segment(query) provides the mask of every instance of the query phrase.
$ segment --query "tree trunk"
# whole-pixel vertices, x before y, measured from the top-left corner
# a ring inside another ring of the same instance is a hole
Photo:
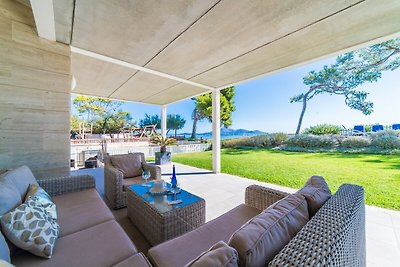
[[[301,113],[299,119],[296,131],[296,135],[299,134],[301,127],[303,119],[307,106],[307,99],[308,95],[306,93],[303,97],[303,102],[302,100],[303,105]]]
[[[175,129],[175,139],[177,136],[177,129]]]
[[[192,131],[191,138],[196,138],[197,125],[198,119],[197,114],[197,110],[195,107],[195,110],[193,112],[193,126]]]

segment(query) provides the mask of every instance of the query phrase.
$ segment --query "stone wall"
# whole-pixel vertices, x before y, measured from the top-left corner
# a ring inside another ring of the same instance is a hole
[[[12,0],[0,0],[0,168],[12,168],[26,163],[38,178],[69,174],[69,162],[70,154],[69,133],[70,93],[72,77],[70,67],[70,46],[40,38],[36,33],[33,15],[30,8]]]

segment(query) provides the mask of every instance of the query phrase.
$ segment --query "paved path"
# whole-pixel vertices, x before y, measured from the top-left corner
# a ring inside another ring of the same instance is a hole
[[[200,196],[206,200],[206,220],[209,221],[219,216],[234,207],[244,202],[244,193],[247,186],[253,184],[258,184],[291,193],[297,190],[281,186],[261,182],[227,174],[214,174],[207,170],[192,167],[180,164],[176,164],[177,176],[181,187],[195,194]],[[371,206],[366,206],[366,229],[367,251],[367,266],[371,267],[388,266],[395,266],[400,263],[400,212]],[[95,169],[83,169],[75,172],[80,173],[90,173],[96,176],[98,191],[103,195],[103,168]],[[162,165],[162,178],[168,182],[171,176],[172,165]]]

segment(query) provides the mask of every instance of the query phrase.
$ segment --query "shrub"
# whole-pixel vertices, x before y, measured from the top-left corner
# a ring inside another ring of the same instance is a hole
[[[288,135],[287,134],[282,132],[277,132],[279,133],[274,133],[270,134],[270,140],[271,146],[279,146],[285,144],[285,143],[288,139]]]
[[[353,136],[345,138],[341,143],[341,146],[347,148],[358,148],[367,147],[371,145],[371,139],[366,137],[360,136]]]
[[[271,138],[267,135],[257,135],[259,136],[254,136],[249,138],[249,142],[253,145],[250,146],[257,147],[267,147],[271,146]]]
[[[317,135],[299,134],[301,135],[296,135],[289,138],[285,143],[289,146],[294,146],[306,148],[330,147],[333,147],[338,145],[337,137],[332,135]]]
[[[336,135],[340,134],[342,130],[341,127],[335,125],[325,124],[319,124],[321,125],[312,126],[308,128],[306,128],[303,132],[303,134],[318,135],[336,134]]]
[[[221,141],[221,146],[224,148],[234,148],[240,146],[249,146],[249,138],[235,138],[233,139],[226,139]]]
[[[222,147],[225,148],[231,148],[244,146],[255,147],[270,147],[272,144],[272,140],[270,136],[268,135],[259,135],[257,136],[247,137],[243,138],[227,139],[222,141]]]
[[[397,131],[391,130],[383,130],[385,131],[380,131],[372,134],[371,136],[372,140],[372,146],[377,147],[383,149],[400,149],[400,141],[399,134]]]

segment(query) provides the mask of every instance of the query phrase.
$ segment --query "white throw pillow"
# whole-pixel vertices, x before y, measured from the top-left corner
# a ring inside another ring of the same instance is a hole
[[[36,197],[30,197],[27,201],[11,211],[3,215],[0,220],[2,228],[3,234],[15,245],[38,256],[46,258],[51,258],[56,240],[58,237],[60,228],[57,222],[52,218],[49,215],[42,204],[38,200]]]

